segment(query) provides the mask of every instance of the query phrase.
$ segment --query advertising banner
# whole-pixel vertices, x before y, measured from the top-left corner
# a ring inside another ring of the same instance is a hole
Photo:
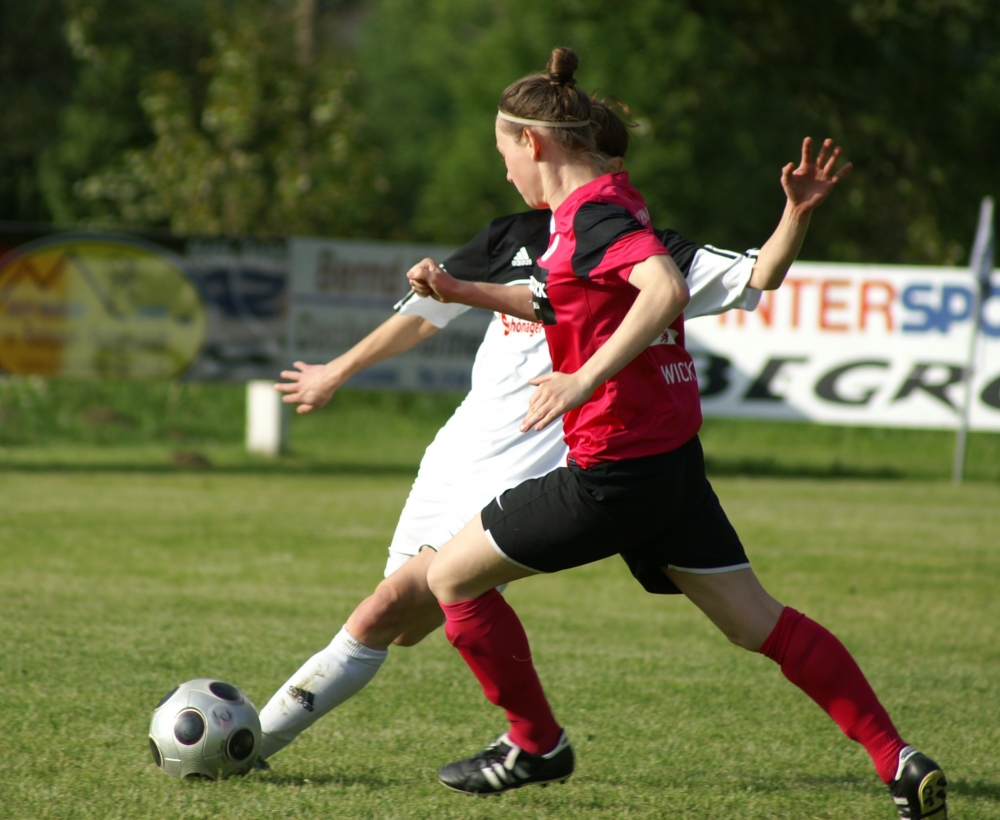
[[[184,260],[161,247],[133,238],[64,234],[29,242],[0,258],[0,370],[7,373],[81,377],[172,378],[185,372],[200,354],[206,333],[207,315],[198,289],[186,273]]]
[[[208,324],[205,342],[199,356],[184,376],[189,379],[206,380],[248,381],[254,379],[276,379],[286,363],[284,355],[288,291],[288,255],[287,240],[263,241],[248,239],[190,239],[185,242],[184,256],[188,272],[198,286],[204,300]]]
[[[69,232],[0,224],[0,374],[151,379],[173,378],[242,381],[257,378],[275,379],[284,365],[288,279],[287,242],[246,239],[184,238],[161,233],[125,234]]]
[[[295,238],[289,241],[291,281],[289,304],[287,360],[321,364],[341,354],[391,316],[393,305],[410,291],[405,275],[408,269],[426,256],[440,261],[451,252],[451,248],[415,244]],[[370,367],[350,380],[351,387],[421,390],[468,390],[472,363],[490,317],[484,311],[470,310],[409,352]]]
[[[778,291],[765,292],[755,312],[734,311],[719,316],[695,318],[686,324],[687,345],[696,361],[705,415],[808,420],[832,424],[954,429],[960,420],[973,324],[973,307],[978,283],[967,269],[923,267],[796,263]],[[972,383],[971,429],[1000,431],[1000,282],[997,278],[983,307],[982,332]]]

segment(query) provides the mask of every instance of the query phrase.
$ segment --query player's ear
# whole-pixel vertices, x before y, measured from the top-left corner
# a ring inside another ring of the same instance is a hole
[[[605,166],[608,173],[616,174],[621,172],[625,166],[624,158],[620,157],[611,157],[606,160]]]
[[[541,157],[542,149],[542,143],[541,138],[536,130],[529,128],[525,128],[523,133],[532,160],[539,161]]]

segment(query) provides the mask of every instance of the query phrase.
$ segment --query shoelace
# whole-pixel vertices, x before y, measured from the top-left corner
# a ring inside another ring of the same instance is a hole
[[[506,751],[502,749],[499,743],[487,747],[476,759],[476,764],[485,766],[497,763],[504,764],[510,752],[509,747]]]

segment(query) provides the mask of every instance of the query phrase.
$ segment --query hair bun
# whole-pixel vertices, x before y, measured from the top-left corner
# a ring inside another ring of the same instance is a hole
[[[570,87],[574,87],[576,83],[574,75],[579,66],[579,58],[572,49],[565,47],[555,47],[552,52],[546,67],[550,81],[554,84]]]

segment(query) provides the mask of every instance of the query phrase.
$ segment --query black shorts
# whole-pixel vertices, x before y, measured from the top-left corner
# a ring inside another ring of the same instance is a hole
[[[741,541],[725,514],[705,474],[703,453],[698,436],[670,453],[616,462],[603,462],[587,470],[576,467],[559,468],[538,479],[529,480],[501,494],[482,510],[482,523],[492,544],[510,561],[537,572],[551,573],[599,560],[620,553],[632,573],[648,592],[673,595],[680,592],[661,570],[665,567],[698,573],[722,572],[750,567]]]

